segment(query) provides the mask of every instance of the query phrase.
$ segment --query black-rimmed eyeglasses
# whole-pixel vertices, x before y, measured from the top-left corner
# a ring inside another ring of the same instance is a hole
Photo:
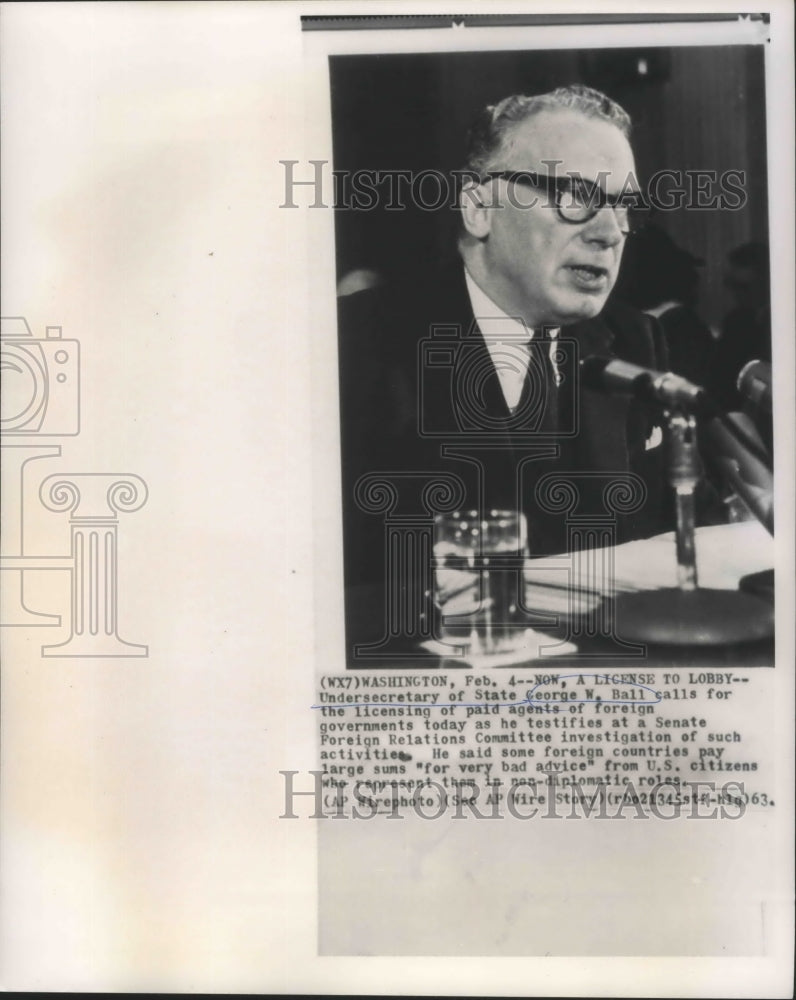
[[[626,235],[637,231],[645,225],[649,217],[649,208],[640,192],[631,191],[610,195],[598,184],[575,175],[553,175],[531,171],[490,171],[481,176],[479,183],[483,184],[491,180],[501,179],[544,191],[555,206],[561,219],[568,224],[576,225],[588,222],[604,207],[613,208],[619,229]],[[528,204],[517,207],[532,207]]]

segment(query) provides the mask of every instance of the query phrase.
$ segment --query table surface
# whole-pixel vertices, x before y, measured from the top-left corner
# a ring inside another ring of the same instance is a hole
[[[449,648],[433,641],[423,645],[398,641],[377,655],[348,655],[349,667],[361,669],[392,668],[409,669],[438,667],[480,669],[545,665],[557,670],[564,667],[598,669],[699,668],[772,667],[774,662],[774,638],[721,645],[685,643],[661,645],[645,643],[630,650],[622,638],[621,609],[617,616],[616,639],[583,634],[572,615],[573,605],[585,611],[622,594],[645,593],[652,595],[677,585],[676,550],[674,532],[591,552],[590,559],[612,567],[606,575],[591,574],[591,585],[574,596],[570,576],[572,561],[569,556],[529,560],[525,572],[527,608],[558,617],[558,626],[548,625],[529,631],[524,649],[499,656],[449,655]],[[757,521],[697,528],[696,553],[700,587],[736,593],[742,577],[774,568],[774,540]],[[347,594],[349,621],[360,642],[377,642],[385,632],[384,597],[379,587],[352,587]]]

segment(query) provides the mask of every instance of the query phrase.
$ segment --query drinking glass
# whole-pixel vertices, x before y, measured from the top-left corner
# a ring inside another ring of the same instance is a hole
[[[465,646],[468,652],[479,654],[501,653],[519,648],[524,644],[529,623],[522,607],[523,567],[527,554],[527,527],[524,515],[513,511],[492,509],[483,513],[473,510],[439,515],[435,520],[434,545],[434,599],[438,610],[439,638],[445,642]]]

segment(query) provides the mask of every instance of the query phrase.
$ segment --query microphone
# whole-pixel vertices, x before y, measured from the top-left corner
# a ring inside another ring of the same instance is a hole
[[[746,425],[731,420],[720,409],[704,388],[672,372],[662,372],[640,366],[615,358],[608,358],[594,355],[580,361],[581,383],[587,388],[602,392],[623,394],[657,403],[673,409],[681,408],[696,412],[704,419],[715,419],[762,465],[770,464],[770,457],[756,434],[750,434]]]
[[[737,388],[741,395],[760,410],[770,415],[772,411],[771,365],[765,361],[755,360],[747,363],[741,370],[737,379]]]
[[[615,358],[608,358],[595,355],[584,359],[580,364],[582,384],[587,388],[602,392],[625,394],[667,405],[703,409],[709,404],[708,395],[703,388],[672,372],[662,372],[640,366]]]

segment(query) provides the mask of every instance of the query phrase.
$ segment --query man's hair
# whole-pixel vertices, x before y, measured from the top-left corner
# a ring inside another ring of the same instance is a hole
[[[493,166],[515,126],[534,117],[543,111],[556,110],[573,110],[586,117],[606,121],[618,128],[627,139],[631,135],[631,118],[620,105],[604,94],[592,88],[581,85],[569,85],[544,94],[533,96],[513,95],[485,108],[475,121],[468,135],[465,169],[466,173],[481,176]]]

